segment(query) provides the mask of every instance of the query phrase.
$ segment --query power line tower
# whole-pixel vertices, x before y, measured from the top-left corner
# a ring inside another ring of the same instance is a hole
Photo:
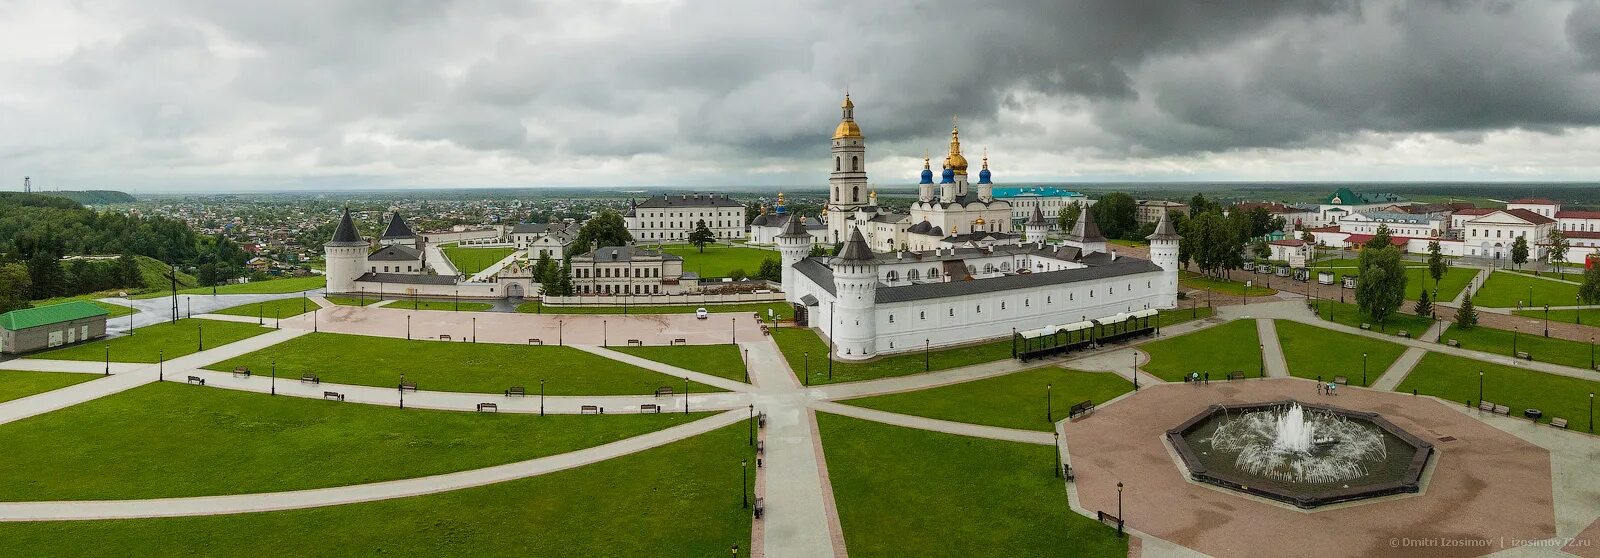
[[[179,311],[177,281],[177,274],[175,265],[169,263],[169,272],[165,275],[171,280],[171,300],[172,304],[171,309],[171,318],[173,324],[179,319]]]
[[[23,185],[24,193],[31,193],[31,177],[25,176]]]

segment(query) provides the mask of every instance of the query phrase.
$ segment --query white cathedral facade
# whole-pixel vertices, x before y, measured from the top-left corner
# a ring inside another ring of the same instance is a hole
[[[1164,217],[1151,236],[1150,260],[1121,256],[1109,249],[1091,214],[1086,211],[1060,245],[1046,243],[1050,224],[1035,207],[1020,238],[1011,233],[1011,205],[994,197],[986,159],[974,192],[969,189],[957,131],[953,129],[940,183],[935,185],[926,162],[918,197],[909,214],[897,214],[878,207],[866,181],[865,141],[853,116],[854,106],[847,95],[842,107],[844,115],[833,136],[829,203],[825,211],[829,239],[844,242],[836,257],[810,257],[812,239],[799,220],[792,218],[776,240],[782,256],[782,284],[788,301],[796,306],[796,316],[831,340],[837,359],[860,360],[886,354],[1000,338],[1017,331],[1177,306],[1179,235]]]

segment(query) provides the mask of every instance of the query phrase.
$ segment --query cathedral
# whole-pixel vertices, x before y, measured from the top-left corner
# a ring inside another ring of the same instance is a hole
[[[907,213],[896,213],[878,205],[876,192],[871,190],[867,180],[864,136],[854,118],[854,103],[847,94],[841,107],[842,116],[832,138],[832,172],[829,179],[829,201],[824,211],[828,242],[838,244],[849,240],[852,231],[859,230],[870,247],[878,252],[902,249],[918,251],[940,248],[988,247],[1019,244],[1022,238],[1014,233],[1010,203],[993,195],[992,175],[985,154],[976,185],[969,182],[968,161],[962,153],[958,127],[953,126],[948,151],[943,161],[940,182],[935,186],[930,159],[925,157],[918,188],[918,198]]]

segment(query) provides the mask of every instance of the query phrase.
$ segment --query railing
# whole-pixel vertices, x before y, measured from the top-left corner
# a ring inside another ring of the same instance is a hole
[[[702,294],[653,295],[620,295],[600,296],[594,295],[572,296],[545,296],[542,300],[545,307],[574,306],[667,305],[724,304],[771,302],[780,302],[785,299],[783,293],[774,293]]]

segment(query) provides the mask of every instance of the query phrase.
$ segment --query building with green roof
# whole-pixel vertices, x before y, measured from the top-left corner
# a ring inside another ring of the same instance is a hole
[[[99,338],[105,336],[108,311],[95,304],[85,301],[71,301],[42,307],[14,310],[0,315],[0,353],[15,354],[25,353],[77,343]]]

